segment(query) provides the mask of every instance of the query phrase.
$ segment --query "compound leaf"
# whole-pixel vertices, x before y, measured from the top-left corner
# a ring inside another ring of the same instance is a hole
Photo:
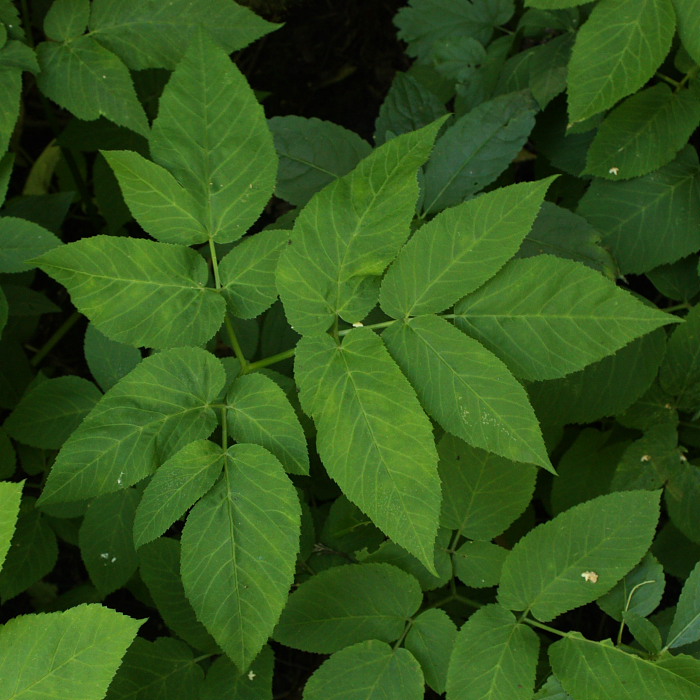
[[[224,384],[224,371],[220,362],[210,354],[196,348],[182,348],[162,352],[147,358],[105,394],[63,446],[56,459],[41,497],[41,503],[79,500],[130,486],[152,473],[162,463],[191,441],[210,436],[216,424],[216,414],[209,404],[216,398]]]
[[[242,673],[246,671],[269,637],[285,604],[292,581],[299,544],[300,508],[295,489],[277,459],[259,445],[238,444],[228,448],[222,480],[198,502],[189,515],[182,534],[182,579],[186,593],[199,619]]]
[[[604,495],[575,506],[533,529],[514,546],[504,564],[498,597],[501,604],[512,610],[530,610],[537,619],[548,621],[562,613],[595,600],[612,589],[617,582],[638,563],[651,544],[659,515],[659,492],[641,491],[626,491]]]

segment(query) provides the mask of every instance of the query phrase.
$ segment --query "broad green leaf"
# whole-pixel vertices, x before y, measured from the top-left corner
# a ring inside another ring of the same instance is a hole
[[[393,642],[401,635],[408,617],[416,612],[423,598],[420,586],[414,577],[389,564],[368,563],[338,566],[322,571],[303,583],[291,594],[273,635],[274,640],[291,647],[317,653],[333,653],[349,645],[371,639]]]
[[[1,570],[11,543],[19,511],[23,484],[25,482],[18,483],[0,482],[0,570]]]
[[[0,111],[0,153],[4,154],[7,150],[20,112],[20,104],[22,92],[22,78],[21,71],[5,66],[0,65],[0,92],[4,95],[2,108]]]
[[[272,194],[277,170],[277,158],[262,108],[243,76],[224,51],[202,32],[196,32],[186,54],[173,73],[160,99],[158,116],[154,121],[149,142],[153,161],[167,169],[192,197],[206,214],[202,223],[209,237],[219,243],[227,243],[239,239],[257,219]]]
[[[468,541],[461,545],[454,554],[454,561],[455,575],[467,586],[473,588],[485,588],[498,585],[503,565],[509,550],[489,542],[475,541]]]
[[[532,7],[542,9],[561,9],[573,7],[586,4],[587,0],[525,0],[525,7]]]
[[[671,648],[684,646],[700,639],[700,562],[698,562],[684,584],[668,636],[666,647]]]
[[[216,414],[209,404],[216,399],[224,384],[224,372],[220,362],[205,351],[192,347],[161,352],[145,359],[102,397],[95,407],[63,446],[56,459],[41,497],[41,503],[71,501],[112,492],[132,485],[155,471],[157,467],[190,442],[208,437],[216,426]]]
[[[441,311],[476,289],[495,274],[517,251],[532,225],[552,178],[534,183],[523,183],[501,188],[442,212],[418,230],[403,249],[389,269],[382,283],[380,301],[383,311],[396,318]]]
[[[409,651],[401,648],[393,649],[382,641],[369,640],[345,648],[334,654],[319,667],[306,684],[304,692],[304,700],[422,700],[424,693],[424,683],[420,665]]]
[[[494,27],[507,22],[513,14],[513,3],[509,0],[410,0],[409,6],[401,9],[394,18],[394,22],[399,29],[399,38],[408,43],[408,53],[412,56],[428,56],[435,44],[454,35],[469,36],[484,44],[488,43]]]
[[[595,179],[580,202],[577,212],[603,233],[605,245],[610,248],[623,274],[645,272],[665,263],[671,263],[700,249],[700,168],[695,148],[684,148],[676,159],[656,172],[627,182],[609,182]]]
[[[659,372],[660,386],[669,394],[675,398],[674,403],[682,410],[696,410],[700,405],[700,304],[691,309],[682,325],[675,329],[668,343],[667,350]]]
[[[8,152],[3,155],[0,159],[0,205],[4,203],[6,197],[10,179],[12,174],[15,158],[14,153]]]
[[[443,501],[440,521],[442,526],[459,532],[467,538],[488,541],[501,534],[525,509],[533,494],[537,472],[531,465],[513,462],[504,458],[468,445],[460,439],[446,434],[437,445],[440,459],[438,466],[443,488]]]
[[[133,70],[142,70],[148,68],[175,68],[192,37],[201,26],[206,30],[228,54],[241,49],[279,26],[265,20],[255,14],[248,8],[227,0],[209,0],[204,4],[187,0],[174,0],[164,3],[152,0],[93,0],[90,24],[91,34],[102,44],[118,55]]]
[[[700,560],[700,544],[690,541],[670,520],[661,529],[654,542],[651,551],[662,563],[666,572],[681,579],[686,578],[690,575],[694,563]]]
[[[462,333],[447,321],[436,316],[427,315],[394,324],[385,330],[382,337],[394,359],[413,385],[425,410],[448,431],[468,443],[515,461],[535,464],[552,470],[536,417],[528,401],[525,391],[501,361],[476,341]]]
[[[439,118],[446,113],[445,105],[433,92],[408,73],[397,72],[390,88],[380,108],[375,124],[375,144],[380,145],[397,136],[421,128]]]
[[[673,263],[662,265],[647,272],[646,276],[660,293],[669,298],[686,304],[700,293],[700,276],[698,272],[698,255],[690,255]]]
[[[7,283],[2,285],[2,290],[7,302],[9,308],[8,311],[10,317],[23,317],[40,316],[47,313],[57,313],[62,309],[51,301],[43,294],[21,284],[15,284]]]
[[[574,632],[550,646],[548,651],[553,670],[563,687],[573,698],[591,700],[639,700],[644,697],[656,700],[696,700],[700,691],[700,661],[688,656],[664,656],[654,661],[630,654],[612,645],[611,641],[595,642],[584,639],[579,633]]]
[[[539,419],[547,424],[589,423],[604,417],[618,414],[625,410],[649,388],[655,379],[666,351],[667,337],[665,329],[658,329],[633,341],[616,352],[565,377],[529,384],[526,391]]]
[[[0,576],[0,597],[3,603],[18,595],[45,576],[54,568],[58,555],[58,548],[54,532],[43,515],[35,507],[35,499],[26,497],[22,500],[14,534]]]
[[[336,179],[349,173],[372,150],[369,144],[355,133],[329,121],[292,115],[271,118],[268,123],[274,139],[275,148],[280,159],[279,172],[275,192],[278,197],[298,206],[304,206],[314,194]]]
[[[370,329],[353,329],[338,347],[329,336],[303,338],[297,347],[295,369],[302,407],[314,420],[318,429],[317,450],[329,474],[338,484],[345,495],[371,518],[373,522],[393,540],[415,556],[434,574],[433,547],[438,525],[440,502],[440,485],[437,470],[437,459],[430,422],[423,412],[412,388],[391,358],[380,340]]]
[[[659,492],[639,491],[626,491],[604,495],[574,507],[532,530],[515,544],[504,565],[498,597],[501,604],[512,610],[530,610],[537,619],[547,622],[562,613],[593,601],[609,591],[628,572],[638,563],[651,544],[659,515],[658,504]]]
[[[578,122],[613,106],[617,101],[641,88],[652,76],[669,51],[675,30],[675,17],[671,0],[600,0],[593,9],[588,19],[578,32],[568,69],[569,103],[569,122]]]
[[[530,257],[542,254],[548,254],[582,263],[604,274],[611,279],[615,278],[616,270],[613,258],[601,245],[601,234],[588,223],[584,218],[550,202],[544,201],[530,232],[523,241],[518,253],[518,257]]]
[[[518,377],[534,380],[560,377],[580,369],[618,350],[632,340],[666,324],[679,321],[676,317],[645,305],[607,279],[581,264],[547,255],[532,258],[513,260],[495,277],[456,305],[457,325],[481,342],[503,360]]]
[[[43,42],[37,48],[37,56],[41,70],[37,78],[38,87],[45,95],[83,120],[94,120],[104,115],[107,119],[145,136],[148,132],[147,118],[137,97],[128,69],[117,56],[100,45],[93,36],[85,35],[65,43]]]
[[[276,458],[259,445],[237,444],[228,449],[223,478],[190,512],[182,534],[182,579],[186,593],[198,617],[240,671],[244,672],[268,639],[286,602],[288,591],[293,579],[299,539],[300,508],[294,487]]]
[[[534,110],[531,96],[525,91],[500,96],[483,103],[457,120],[437,141],[433,152],[425,170],[422,210],[425,214],[435,213],[469,198],[495,180],[498,176],[512,161],[522,148],[534,125]]]
[[[67,41],[81,35],[85,30],[87,26],[91,8],[89,0],[54,0],[44,19],[44,30],[47,37],[55,41]]]
[[[1,287],[0,289],[0,335],[1,335],[7,323],[9,314],[9,307],[5,292]]]
[[[137,569],[138,563],[132,535],[135,511],[139,502],[139,493],[133,489],[125,489],[117,492],[103,495],[93,500],[86,513],[80,528],[79,540],[82,558],[94,585],[105,596],[126,584]]]
[[[59,449],[72,432],[79,426],[85,416],[90,412],[102,395],[94,384],[77,376],[66,376],[46,380],[34,385],[24,396],[4,425],[10,436],[19,441],[32,446],[45,449]]]
[[[22,272],[31,269],[35,266],[28,261],[47,252],[63,244],[54,234],[42,227],[30,221],[10,216],[2,216],[0,220],[0,273],[11,273]]]
[[[101,700],[125,653],[142,623],[101,605],[80,605],[63,612],[20,616],[10,620],[0,628],[0,647],[4,651],[0,657],[0,700],[40,700],[44,698],[92,700]]]
[[[684,47],[696,63],[700,64],[700,18],[694,0],[673,0],[673,3],[676,15],[679,36]]]
[[[231,313],[238,318],[254,318],[267,309],[277,299],[277,291],[275,281],[275,271],[280,254],[288,241],[289,235],[288,231],[266,230],[245,239],[221,260],[219,268],[223,296]]]
[[[133,525],[133,538],[136,548],[160,536],[202,496],[211,488],[219,475],[223,465],[224,454],[221,447],[208,440],[198,440],[187,445],[159,467],[146,487],[136,510]]]
[[[462,627],[458,635],[450,660],[447,679],[447,700],[530,700],[533,694],[539,645],[539,641],[535,632],[523,624],[517,624],[514,614],[492,603],[476,611]]]
[[[226,417],[231,436],[238,442],[254,443],[264,447],[277,457],[287,472],[297,474],[309,474],[309,459],[305,436],[294,409],[282,389],[269,377],[257,373],[242,376],[235,379],[226,396]]]
[[[384,534],[374,526],[368,517],[356,506],[345,497],[341,495],[331,504],[319,535],[319,541],[333,550],[351,554],[364,548],[372,552],[386,540]]]
[[[142,345],[159,348],[202,344],[211,338],[221,325],[225,304],[219,294],[207,287],[208,271],[205,260],[193,250],[186,247],[132,238],[107,236],[94,236],[79,240],[46,253],[36,260],[39,267],[66,287],[75,306],[91,320],[100,331],[113,340],[137,346]]]
[[[361,321],[374,306],[378,297],[379,277],[408,238],[418,196],[417,169],[427,158],[442,120],[438,120],[423,129],[397,137],[374,151],[350,173],[330,184],[312,198],[296,219],[289,246],[282,252],[277,269],[277,286],[291,326],[303,335],[325,332],[337,315],[352,323]]]
[[[624,613],[629,612],[645,617],[652,613],[658,606],[661,601],[665,585],[665,579],[663,568],[653,555],[648,553],[641,562],[617,583],[615,587],[597,601],[598,606],[605,612],[617,621],[622,621]]]
[[[405,647],[420,663],[427,684],[438,694],[444,693],[446,685],[449,660],[457,635],[456,625],[442,609],[434,608],[424,611],[415,618],[405,638]]]
[[[555,676],[551,675],[537,693],[533,696],[533,700],[572,700],[571,696],[563,690],[562,686]]]
[[[203,206],[164,168],[144,158],[135,151],[102,151],[117,179],[126,203],[133,216],[146,232],[161,242],[188,245],[205,242],[208,237],[203,224],[205,214]]]
[[[138,637],[127,651],[120,667],[109,688],[104,700],[191,700],[199,697],[199,691],[203,684],[204,674],[201,668],[195,661],[191,649],[184,643],[171,638],[161,637],[152,642]]]
[[[84,342],[84,354],[89,369],[93,377],[102,389],[106,391],[111,388],[140,362],[142,358],[140,351],[135,347],[116,342],[108,338],[90,322],[86,330]]]
[[[653,622],[631,611],[624,611],[622,615],[622,619],[637,642],[653,655],[658,655],[662,647],[662,640],[660,632]]]
[[[698,516],[698,503],[700,503],[700,468],[681,459],[679,467],[674,472],[667,485],[665,496],[666,504],[671,521],[683,534],[694,542],[700,543],[700,520]]]
[[[207,675],[197,700],[223,700],[228,697],[237,700],[273,700],[272,687],[274,664],[274,654],[269,646],[265,646],[252,663],[249,670],[242,674],[227,657],[221,656],[213,662],[207,671]]]
[[[657,380],[652,384],[647,392],[623,413],[616,418],[625,427],[645,431],[657,424],[671,423],[674,427],[678,425],[678,413],[673,404],[673,397],[662,389]]]
[[[588,152],[586,169],[584,173],[611,180],[619,179],[624,180],[648,174],[671,161],[680,149],[684,147],[700,121],[700,91],[696,89],[685,89],[675,93],[668,85],[660,83],[629,97],[603,121]]]
[[[163,537],[142,546],[138,551],[140,575],[156,605],[159,613],[167,626],[194,648],[207,652],[219,652],[218,646],[197,617],[185,593],[180,573],[180,541]]]

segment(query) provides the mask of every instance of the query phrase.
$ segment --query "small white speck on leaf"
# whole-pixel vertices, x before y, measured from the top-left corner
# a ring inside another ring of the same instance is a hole
[[[583,577],[585,581],[593,583],[597,582],[599,577],[597,573],[592,571],[585,571],[581,573],[581,577]]]
[[[641,462],[648,462],[652,460],[651,455],[645,454],[640,459]]]
[[[102,553],[101,552],[100,557],[105,560],[109,559],[109,553]]]
[[[616,176],[619,174],[619,168],[615,166],[614,166],[609,169],[609,174]]]
[[[256,675],[254,671],[250,670],[247,675],[249,681],[253,681],[255,679]]]
[[[352,324],[353,329],[354,328],[359,328],[364,326],[365,325],[361,322],[356,322]]]

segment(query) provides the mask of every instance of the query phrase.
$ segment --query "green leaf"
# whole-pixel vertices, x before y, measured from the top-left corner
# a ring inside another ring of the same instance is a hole
[[[535,484],[536,470],[530,465],[517,463],[468,445],[447,433],[437,446],[440,459],[438,467],[443,487],[443,500],[440,522],[443,527],[457,530],[467,538],[488,541],[499,535],[524,511],[532,496]]]
[[[393,649],[382,641],[370,640],[343,649],[334,654],[319,667],[306,684],[304,692],[304,700],[422,700],[424,693],[424,683],[420,666],[410,652],[404,649]]]
[[[380,301],[383,311],[396,318],[441,311],[452,305],[462,297],[476,289],[495,274],[516,252],[533,223],[552,177],[535,183],[523,183],[501,188],[442,212],[418,230],[400,253],[389,269],[382,283]]]
[[[532,530],[515,544],[504,564],[498,596],[501,604],[513,610],[530,610],[537,619],[547,622],[562,613],[593,601],[609,591],[640,560],[651,544],[659,515],[658,504],[659,492],[639,491],[626,491],[604,495],[574,507]]]
[[[693,0],[673,0],[674,7],[678,26],[678,32],[683,46],[696,63],[700,64],[700,17],[697,12],[697,8]]]
[[[513,700],[529,700],[533,694],[539,645],[539,640],[534,631],[524,625],[518,624],[513,614],[497,605],[491,604],[479,609],[468,619],[459,632],[450,660],[447,681],[447,700],[499,700],[504,697]]]
[[[623,274],[645,272],[665,263],[671,263],[700,249],[700,236],[696,233],[700,227],[700,168],[696,151],[692,148],[684,148],[674,161],[655,172],[640,178],[618,183],[595,180],[581,200],[577,211],[604,235],[604,244],[610,248]]]
[[[140,575],[156,605],[159,613],[167,626],[194,648],[207,652],[219,653],[219,647],[196,616],[194,611],[185,593],[180,573],[180,542],[171,538],[162,537],[141,547],[138,551]]]
[[[684,646],[700,639],[700,562],[698,562],[685,582],[681,593],[668,636],[666,648],[672,648]]]
[[[19,483],[0,482],[0,570],[1,570],[10,546],[18,516],[22,492],[23,482]]]
[[[34,385],[24,396],[4,425],[10,436],[19,441],[32,446],[45,449],[59,449],[65,441],[95,405],[102,395],[94,384],[78,376],[66,376],[46,380]]]
[[[269,119],[269,127],[273,135],[275,147],[280,159],[279,172],[275,192],[278,197],[298,206],[304,206],[314,194],[336,179],[347,174],[364,158],[369,155],[372,149],[366,141],[353,132],[331,122],[318,119],[291,115]]]
[[[414,577],[389,564],[368,563],[338,566],[322,571],[303,583],[291,594],[273,635],[274,640],[291,647],[317,653],[333,653],[349,645],[371,639],[393,642],[401,635],[408,617],[416,612],[423,598],[420,586]]]
[[[186,593],[198,617],[240,671],[244,672],[266,642],[285,604],[293,578],[299,540],[300,509],[295,489],[277,459],[264,448],[249,444],[237,444],[228,449],[223,478],[190,512],[182,536],[182,578]]]
[[[696,543],[700,543],[700,521],[697,516],[697,505],[700,501],[700,467],[691,464],[681,459],[679,466],[674,472],[669,480],[665,494],[666,505],[672,522],[684,535]]]
[[[576,631],[549,647],[549,655],[553,670],[563,687],[572,697],[590,700],[638,700],[642,698],[653,698],[657,700],[694,700],[700,691],[700,677],[697,659],[687,656],[665,656],[655,661],[644,659],[636,655],[629,654],[616,647],[608,640],[603,643],[586,640]]]
[[[37,257],[63,244],[55,235],[41,226],[27,220],[9,216],[2,216],[0,220],[0,273],[15,273],[33,269],[34,265],[27,262],[33,258]]]
[[[671,0],[600,0],[593,9],[589,18],[578,32],[568,69],[569,101],[569,122],[578,122],[611,107],[620,99],[638,90],[650,79],[669,51],[675,30],[675,17]]]
[[[645,274],[659,292],[670,299],[685,303],[687,303],[700,293],[700,277],[698,273],[698,255],[690,255],[673,263],[661,265]]]
[[[224,51],[202,32],[197,32],[186,54],[173,73],[159,102],[158,116],[154,121],[149,143],[153,161],[167,169],[198,204],[205,216],[202,222],[209,237],[219,243],[227,243],[239,239],[257,219],[273,192],[277,169],[277,158],[262,108],[243,76]]]
[[[473,588],[485,588],[498,585],[503,565],[509,550],[489,542],[475,541],[468,541],[461,545],[454,554],[455,575],[467,586]]]
[[[47,37],[55,41],[66,41],[80,36],[86,29],[91,9],[89,0],[54,0],[44,19],[44,31]]]
[[[662,640],[661,635],[654,623],[632,611],[624,611],[622,615],[622,619],[637,642],[653,655],[658,655],[661,650],[662,644]]]
[[[0,111],[0,153],[4,154],[7,150],[20,112],[20,104],[22,92],[22,76],[20,71],[16,69],[0,65],[0,92],[5,96],[3,99],[3,107]]]
[[[102,154],[114,172],[129,210],[146,232],[161,242],[190,245],[207,241],[208,236],[204,226],[205,213],[200,203],[164,168],[144,158],[135,151],[102,151]]]
[[[379,338],[369,329],[353,329],[338,347],[329,336],[303,338],[297,347],[295,370],[302,406],[314,419],[318,430],[317,450],[329,474],[338,484],[346,496],[371,518],[373,522],[393,540],[415,556],[434,574],[433,547],[438,525],[440,502],[440,486],[437,471],[437,459],[430,422],[423,412],[411,387],[391,358]]]
[[[287,472],[297,474],[309,474],[309,458],[305,435],[294,410],[283,390],[269,377],[257,373],[242,376],[235,379],[230,388],[226,397],[227,421],[231,436],[238,442],[254,443],[266,448],[278,458]]]
[[[633,95],[614,110],[601,124],[588,152],[586,169],[584,173],[611,180],[625,180],[647,174],[670,162],[685,145],[700,121],[700,91],[696,89],[685,89],[674,93],[668,85],[660,83]]]
[[[140,351],[132,346],[119,343],[108,338],[90,322],[86,330],[84,342],[84,349],[85,359],[92,375],[104,392],[111,388],[140,362],[142,358]]]
[[[216,414],[209,404],[216,399],[224,384],[224,372],[220,361],[204,351],[192,347],[162,352],[147,358],[104,395],[59,452],[41,497],[42,503],[78,500],[126,488],[144,478],[185,445],[195,440],[208,437],[216,426]]]
[[[203,686],[197,700],[222,700],[227,697],[237,700],[273,700],[272,687],[274,660],[274,655],[269,646],[265,646],[252,663],[248,672],[241,674],[227,657],[221,656],[213,662],[209,669]]]
[[[363,548],[372,551],[385,541],[385,535],[376,528],[365,514],[345,497],[341,495],[331,504],[319,536],[319,541],[333,550],[351,554]]]
[[[35,508],[35,499],[24,496],[22,500],[14,534],[0,576],[0,597],[4,603],[18,595],[45,576],[54,568],[58,555],[58,548],[55,535],[43,514]]]
[[[424,191],[422,210],[425,214],[435,213],[469,198],[495,180],[512,161],[522,148],[534,125],[534,111],[531,96],[527,91],[500,96],[481,104],[460,118],[437,140],[433,154],[425,168]]]
[[[666,353],[660,368],[659,375],[661,387],[676,399],[674,403],[682,410],[696,410],[700,404],[700,304],[691,309],[682,325],[675,329],[669,341]]]
[[[87,510],[80,529],[79,539],[82,558],[94,585],[105,596],[126,584],[137,569],[138,563],[132,535],[134,517],[139,500],[139,493],[133,489],[126,489],[110,494],[106,494],[95,499]]]
[[[426,682],[437,694],[445,693],[449,660],[457,635],[457,628],[455,624],[443,610],[438,608],[432,608],[421,613],[414,619],[405,639],[405,647],[418,661],[421,665]]]
[[[549,379],[563,376],[611,354],[634,339],[668,323],[678,322],[677,318],[637,301],[632,295],[583,265],[551,256],[545,255],[512,261],[495,277],[455,306],[457,325],[502,358],[516,375],[525,379]]]
[[[380,108],[375,124],[375,144],[381,145],[395,137],[421,128],[441,117],[446,113],[446,108],[442,101],[427,87],[407,73],[397,72],[390,88]]]
[[[589,224],[584,218],[550,202],[544,201],[542,206],[529,234],[525,237],[518,253],[518,257],[531,257],[542,254],[548,254],[582,263],[612,279],[616,277],[615,263],[609,252],[602,247],[600,233]]]
[[[122,663],[104,700],[191,700],[198,697],[203,683],[204,674],[200,666],[195,662],[191,649],[183,643],[174,639],[162,637],[151,642],[137,637],[126,653]]]
[[[538,423],[524,390],[499,359],[483,348],[479,343],[460,332],[445,320],[435,316],[421,316],[402,323],[396,323],[385,330],[382,337],[393,357],[414,386],[419,398],[426,409],[446,430],[473,445],[516,461],[536,464],[547,469],[551,468]]]
[[[8,152],[3,155],[0,159],[0,205],[5,202],[10,179],[12,174],[15,158],[14,153]],[[0,248],[0,253],[2,252],[2,248]]]
[[[562,9],[586,4],[587,0],[525,0],[525,6],[543,9]]]
[[[221,446],[207,440],[198,440],[187,445],[160,466],[146,487],[135,514],[133,525],[134,543],[137,548],[160,536],[202,496],[211,488],[221,472],[224,456]]]
[[[532,383],[527,386],[528,395],[538,417],[542,422],[550,424],[589,423],[604,417],[618,414],[625,410],[649,388],[655,379],[666,350],[667,336],[664,329],[659,329],[632,341],[615,353],[562,378]]]
[[[104,697],[111,679],[115,673],[127,648],[133,640],[142,621],[134,620],[113,610],[97,605],[80,605],[67,611],[45,614],[20,616],[10,620],[0,628],[0,647],[4,651],[0,658],[0,700],[37,700],[41,698],[99,700]],[[31,658],[36,662],[28,663]]]
[[[166,3],[154,3],[137,0],[93,0],[90,24],[91,34],[102,44],[118,55],[133,70],[142,70],[148,68],[166,68],[172,70],[180,60],[190,40],[200,27],[205,29],[228,54],[239,50],[278,27],[256,15],[248,8],[227,0],[207,0],[205,5],[189,0],[173,0]]]
[[[9,307],[5,292],[1,287],[0,290],[0,336],[6,325],[9,314]]]
[[[423,128],[396,138],[375,150],[350,173],[332,183],[315,195],[297,217],[289,246],[282,252],[277,269],[277,286],[291,326],[303,335],[325,332],[337,314],[350,323],[361,321],[377,302],[380,276],[408,237],[418,195],[417,169],[426,160],[442,120]]]
[[[550,675],[546,682],[534,696],[532,700],[572,700],[571,696],[566,693],[555,676]]]
[[[202,344],[211,338],[221,325],[225,303],[214,290],[206,287],[208,272],[205,260],[195,251],[185,247],[131,238],[107,236],[92,236],[47,252],[37,260],[39,267],[66,287],[75,306],[91,320],[100,331],[113,340],[138,346],[143,345],[159,348]]]
[[[220,261],[219,270],[222,287],[221,292],[232,314],[239,318],[247,319],[256,317],[268,308],[277,298],[277,290],[275,280],[275,271],[279,257],[289,238],[289,231],[273,230],[265,230],[245,239]]]
[[[646,617],[656,609],[661,601],[665,586],[665,579],[662,566],[653,555],[648,553],[641,562],[617,583],[615,587],[597,601],[598,606],[615,620],[622,621],[624,613],[631,612],[642,617]]]
[[[37,56],[41,70],[37,78],[38,87],[45,95],[83,120],[94,120],[103,115],[111,121],[144,136],[148,134],[148,123],[143,108],[139,102],[128,69],[118,57],[103,47],[92,36],[86,35],[65,43],[43,42],[37,48]]]

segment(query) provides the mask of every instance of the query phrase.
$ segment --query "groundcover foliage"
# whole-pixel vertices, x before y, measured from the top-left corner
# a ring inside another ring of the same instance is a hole
[[[700,166],[693,136],[700,121],[700,7],[692,0],[411,0],[394,18],[413,67],[396,75],[376,119],[373,144],[334,123],[292,115],[271,117],[230,56],[278,27],[230,0],[61,0],[19,3],[0,0],[0,199],[0,404],[7,415],[0,433],[0,698],[270,700],[290,665],[306,658],[305,700],[410,700],[446,693],[447,700],[692,700],[700,697],[700,392]],[[85,339],[72,368],[55,359],[55,350],[78,328]],[[56,133],[38,148],[22,137],[39,112]]]

